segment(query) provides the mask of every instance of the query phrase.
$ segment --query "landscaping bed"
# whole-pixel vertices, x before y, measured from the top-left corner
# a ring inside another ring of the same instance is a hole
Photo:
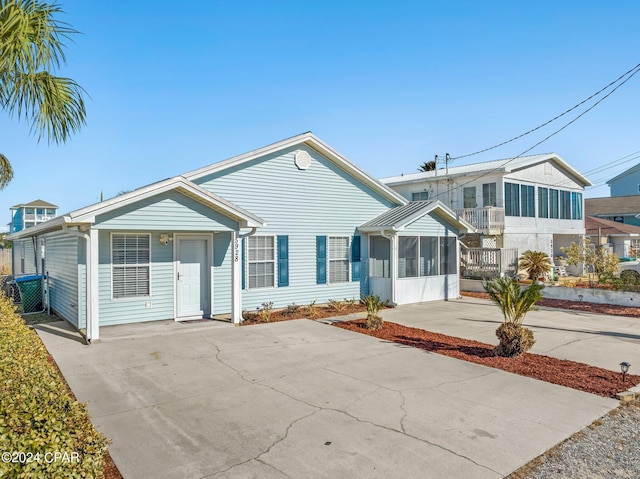
[[[249,312],[243,312],[244,321],[240,324],[245,325],[259,324],[267,322],[274,322],[298,319],[320,319],[329,317],[340,316],[355,313],[366,312],[366,306],[357,300],[344,300],[342,301],[332,301],[327,304],[317,305],[313,303],[309,305],[300,306],[293,304],[285,308],[276,310],[263,307],[261,310]]]
[[[47,351],[37,335],[16,312],[12,302],[4,296],[0,296],[0,449],[3,453],[3,459],[0,463],[0,477],[103,477],[107,455],[107,439],[94,428],[90,421],[85,405],[78,402],[71,393]]]
[[[582,302],[554,299],[543,299],[536,304],[539,306],[587,312],[601,314],[630,317],[640,318],[640,307],[623,306],[619,305]],[[489,294],[482,292],[472,292],[464,291],[460,293],[463,296],[485,299],[489,300]]]
[[[640,382],[640,375],[628,375],[623,385],[621,374],[585,364],[531,353],[527,353],[515,358],[507,358],[494,355],[494,345],[435,333],[390,322],[384,322],[382,329],[376,331],[367,329],[364,319],[333,323],[338,327],[365,334],[381,339],[468,361],[555,384],[606,397],[613,397],[617,394]]]

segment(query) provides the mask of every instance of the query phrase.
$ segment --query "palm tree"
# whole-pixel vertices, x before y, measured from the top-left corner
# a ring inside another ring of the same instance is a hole
[[[528,250],[523,253],[519,259],[519,268],[528,272],[529,278],[530,279],[536,280],[545,274],[549,273],[552,269],[553,265],[549,256],[545,252]]]
[[[497,355],[509,357],[517,356],[529,350],[535,342],[533,331],[521,325],[525,316],[543,296],[541,291],[544,286],[534,283],[523,289],[514,279],[503,277],[488,282],[483,286],[490,298],[501,310],[504,320],[495,332],[500,342],[494,351]]]
[[[23,119],[30,123],[32,133],[37,133],[39,142],[45,135],[49,142],[60,143],[64,142],[85,123],[86,112],[83,97],[84,90],[72,79],[52,75],[65,61],[63,40],[78,32],[66,24],[55,19],[55,15],[63,12],[57,4],[39,0],[0,0],[0,107],[8,112],[10,116],[17,115],[19,120]],[[0,155],[0,190],[11,181],[13,174],[10,162],[4,155]]]
[[[421,172],[425,172],[432,171],[436,169],[436,162],[435,160],[431,160],[423,163],[418,167],[418,171]]]

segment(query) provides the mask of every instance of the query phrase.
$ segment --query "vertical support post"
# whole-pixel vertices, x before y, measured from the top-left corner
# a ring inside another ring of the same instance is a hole
[[[232,231],[232,246],[233,250],[232,261],[232,320],[233,324],[238,324],[243,321],[242,314],[242,278],[241,257],[241,253],[240,249],[241,245],[241,240],[237,231]]]
[[[88,315],[87,320],[87,340],[94,341],[99,339],[99,306],[98,283],[99,279],[98,270],[98,259],[99,253],[98,234],[98,230],[92,228],[89,232],[89,238],[87,250],[87,311]]]
[[[391,302],[393,305],[397,305],[397,291],[398,269],[398,237],[396,234],[392,233],[390,237],[391,255],[390,259],[391,263]]]

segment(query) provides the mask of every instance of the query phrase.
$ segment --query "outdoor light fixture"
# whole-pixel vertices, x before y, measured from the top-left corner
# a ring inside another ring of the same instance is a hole
[[[165,245],[169,245],[167,244],[171,241],[173,241],[173,237],[167,234],[161,234],[160,237],[160,242]]]
[[[619,364],[620,366],[623,377],[623,384],[625,381],[626,375],[629,369],[630,365],[630,363],[626,362],[622,362]]]

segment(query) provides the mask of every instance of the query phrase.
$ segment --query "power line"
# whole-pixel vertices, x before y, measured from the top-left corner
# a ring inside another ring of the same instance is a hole
[[[610,96],[640,71],[640,63],[630,71],[634,71],[625,80],[620,83],[608,93],[573,119],[529,148],[517,155],[507,160],[501,165],[487,171],[472,180],[447,190],[447,194],[450,194],[450,192],[458,190],[469,184],[474,182],[481,178],[501,169],[508,164],[516,159],[521,157],[565,129],[593,109]],[[444,193],[436,195],[436,199],[444,194]],[[627,72],[623,77],[630,72]]]
[[[629,74],[631,75],[625,82],[635,74],[640,66],[640,63],[635,66],[601,89],[584,100],[548,121],[526,132],[494,146],[471,153],[451,158],[453,160],[460,159],[475,155],[498,148],[530,134],[542,128],[574,110],[603,92]]]

